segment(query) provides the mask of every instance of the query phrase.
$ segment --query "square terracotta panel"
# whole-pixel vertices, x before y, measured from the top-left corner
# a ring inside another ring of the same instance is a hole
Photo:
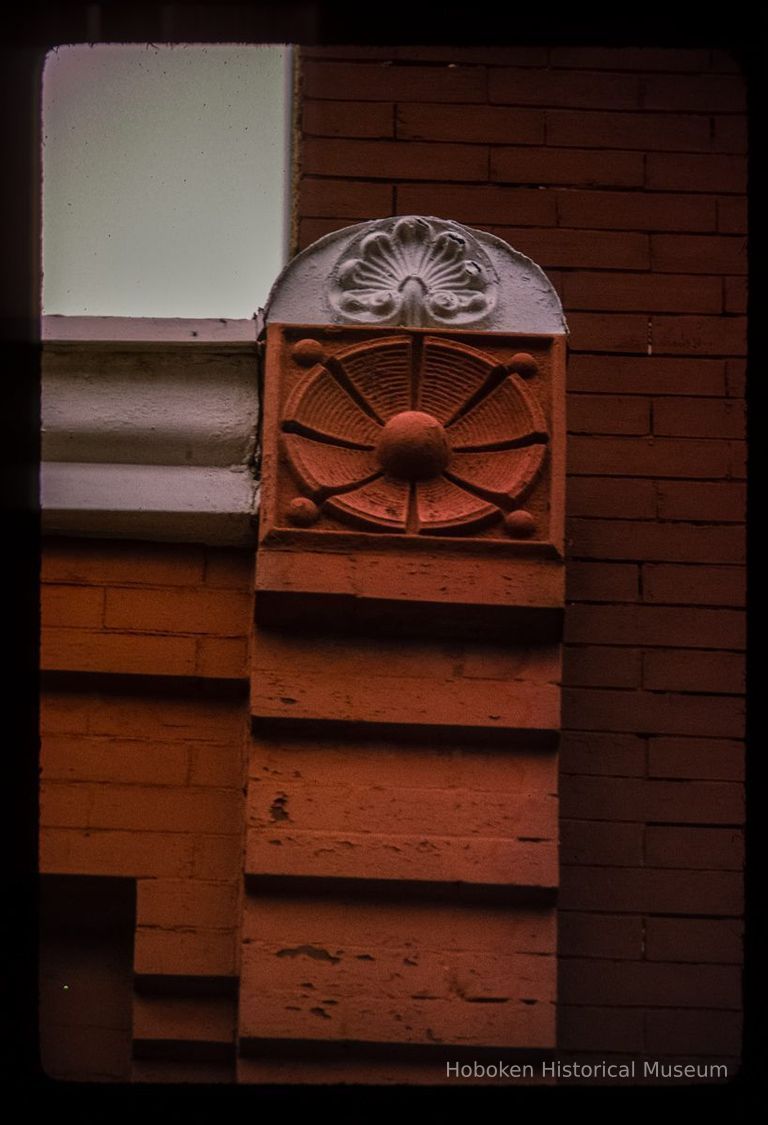
[[[276,324],[267,329],[263,481],[257,588],[262,595],[322,596],[353,597],[358,611],[375,601],[549,607],[562,604],[565,338],[456,331]],[[273,597],[261,597],[256,611],[267,621],[276,609]]]

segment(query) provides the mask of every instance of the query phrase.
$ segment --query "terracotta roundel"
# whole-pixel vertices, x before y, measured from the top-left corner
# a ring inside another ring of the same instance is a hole
[[[300,489],[317,511],[354,526],[382,532],[462,534],[497,522],[505,534],[514,534],[519,520],[510,520],[541,471],[546,453],[547,435],[543,411],[513,364],[501,364],[491,356],[461,342],[434,337],[401,335],[355,344],[314,365],[287,399],[282,423],[284,450]],[[298,517],[308,505],[293,502]]]

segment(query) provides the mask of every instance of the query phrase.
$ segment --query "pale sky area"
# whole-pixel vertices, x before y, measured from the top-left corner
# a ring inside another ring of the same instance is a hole
[[[249,318],[265,300],[270,287],[286,260],[289,185],[289,47],[272,45],[96,45],[59,46],[47,56],[43,82],[43,312],[66,315]]]

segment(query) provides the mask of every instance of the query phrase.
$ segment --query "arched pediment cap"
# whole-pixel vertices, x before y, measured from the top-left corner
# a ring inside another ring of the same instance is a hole
[[[561,303],[550,281],[538,265],[495,236],[446,219],[418,216],[396,216],[350,226],[322,237],[295,257],[280,274],[270,293],[265,310],[265,323],[339,324],[469,329],[480,331],[540,334],[566,334],[567,330]]]

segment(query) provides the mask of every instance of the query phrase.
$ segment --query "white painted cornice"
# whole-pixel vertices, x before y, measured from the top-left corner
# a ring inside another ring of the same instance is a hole
[[[41,484],[43,529],[45,533],[241,545],[251,544],[259,487],[253,471],[258,417],[256,326],[254,321],[52,317],[43,317],[43,419]]]

